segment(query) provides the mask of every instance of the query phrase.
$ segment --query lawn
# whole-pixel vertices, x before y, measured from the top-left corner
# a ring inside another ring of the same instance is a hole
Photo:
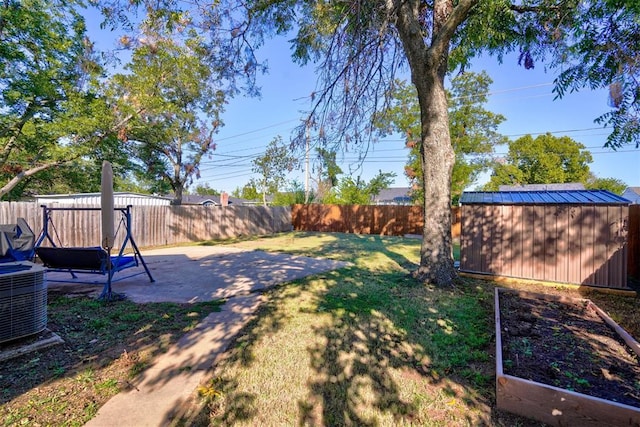
[[[539,424],[495,410],[494,381],[493,282],[463,278],[454,287],[443,289],[417,283],[409,276],[419,259],[420,240],[389,237],[319,233],[287,233],[265,238],[209,243],[349,261],[351,266],[285,284],[266,293],[267,300],[256,317],[237,337],[224,360],[212,371],[206,383],[199,388],[199,402],[179,424],[188,425],[439,425],[478,425],[523,426]],[[17,393],[9,388],[6,371],[0,367],[0,387],[4,387],[0,417],[5,424],[80,425],[110,396],[127,387],[128,382],[153,358],[210,311],[216,309],[216,304],[188,306],[149,304],[136,306],[137,318],[123,320],[112,312],[119,302],[105,308],[95,301],[54,296],[49,315],[63,334],[75,337],[63,350],[77,357],[52,364],[48,371],[33,372],[25,368],[20,373],[32,386]],[[640,329],[637,318],[638,299],[604,294],[590,294],[593,300],[636,337]],[[114,348],[109,346],[118,340],[100,328],[116,321],[127,340]],[[31,360],[57,360],[48,352],[61,352],[60,347],[24,358],[20,365],[28,366]],[[575,290],[526,285],[526,289],[582,296]],[[73,409],[59,403],[72,399]],[[74,322],[74,316],[81,316],[81,322]]]
[[[350,261],[354,266],[290,283],[271,292],[269,302],[260,315],[237,339],[225,362],[218,366],[201,393],[206,404],[192,418],[201,424],[280,425],[538,425],[527,420],[496,411],[494,389],[493,282],[462,278],[453,288],[443,289],[416,283],[409,274],[419,260],[419,241],[401,238],[339,234],[287,234],[274,237],[235,243],[244,247]],[[612,309],[617,321],[636,333],[638,325],[633,312],[637,306],[636,298],[591,294],[598,304]],[[521,287],[537,291],[584,296],[575,290],[526,285]]]

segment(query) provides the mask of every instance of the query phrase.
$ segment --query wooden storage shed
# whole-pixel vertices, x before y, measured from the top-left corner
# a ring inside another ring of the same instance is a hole
[[[460,199],[462,222],[460,271],[465,272],[623,289],[627,289],[627,238],[629,215],[629,201],[608,191],[598,190],[572,190],[568,191],[517,191],[495,192],[464,192]]]

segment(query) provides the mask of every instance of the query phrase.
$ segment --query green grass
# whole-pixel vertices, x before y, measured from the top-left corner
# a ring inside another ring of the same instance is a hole
[[[234,242],[234,246],[349,261],[351,266],[299,280],[275,289],[267,294],[268,300],[256,319],[237,338],[228,358],[217,367],[203,393],[201,407],[182,422],[200,425],[402,425],[449,426],[466,425],[530,426],[538,423],[495,410],[495,387],[493,298],[494,284],[486,280],[460,279],[454,287],[444,289],[418,283],[409,275],[418,265],[420,240],[389,237],[318,233],[287,233],[259,239]],[[591,299],[604,306],[634,334],[640,332],[637,319],[638,299],[606,294],[589,294]],[[553,293],[579,297],[582,292],[563,288],[552,288],[529,284],[510,286],[536,292]],[[459,260],[460,246],[456,245],[453,256]]]
[[[454,288],[442,289],[417,283],[410,275],[419,260],[420,240],[346,234],[288,233],[258,240],[235,242],[233,246],[348,261],[352,266],[299,280],[269,292],[269,303],[261,310],[259,318],[250,324],[237,339],[229,357],[213,373],[211,382],[217,384],[208,393],[201,411],[191,417],[190,422],[215,425],[464,425],[492,423],[492,286],[484,282],[461,280]]]
[[[418,265],[420,240],[389,237],[318,233],[288,233],[256,239],[238,239],[228,242],[203,242],[347,261],[350,266],[285,284],[265,293],[266,300],[255,319],[237,336],[226,357],[197,392],[202,402],[177,423],[187,425],[422,425],[426,426],[487,425],[535,425],[526,420],[496,411],[494,391],[493,282],[462,279],[453,287],[444,289],[417,283],[410,274]],[[140,373],[160,354],[223,302],[182,305],[166,303],[137,305],[127,301],[104,303],[86,298],[69,298],[52,293],[49,306],[49,325],[65,338],[65,346],[0,365],[0,425],[83,425],[110,396],[128,387],[129,378]],[[638,299],[613,295],[591,294],[587,295],[633,335],[639,336]],[[578,296],[579,292],[536,287],[527,283],[526,289]]]
[[[210,313],[219,310],[224,301],[205,302],[194,304],[179,304],[167,303],[139,305],[129,301],[103,302],[83,297],[71,298],[49,292],[48,327],[64,338],[65,343],[45,350],[2,362],[0,371],[0,426],[31,425],[81,426],[94,416],[101,405],[128,385],[129,380],[144,371],[152,359],[163,352]]]

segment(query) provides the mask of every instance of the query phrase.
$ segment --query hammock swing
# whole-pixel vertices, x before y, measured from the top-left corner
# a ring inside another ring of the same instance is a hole
[[[113,208],[114,212],[120,212],[121,216],[118,227],[118,231],[124,226],[125,236],[117,255],[110,256],[110,247],[108,252],[100,246],[90,247],[63,247],[53,220],[52,212],[59,211],[101,211],[101,208],[85,207],[48,207],[42,204],[43,214],[43,228],[35,244],[35,253],[49,271],[64,272],[70,273],[73,279],[77,279],[77,274],[93,274],[106,275],[107,279],[99,299],[113,299],[113,294],[111,290],[111,283],[146,273],[151,282],[155,282],[133,238],[131,231],[131,205],[124,208]],[[137,267],[140,263],[144,267],[144,271],[130,274],[113,280],[114,274],[133,267]],[[133,249],[133,255],[125,255],[125,249],[130,242]],[[69,282],[66,280],[46,279],[51,282]],[[83,281],[79,281],[75,283],[95,284],[95,282]],[[57,243],[51,234],[51,230],[55,235]],[[46,241],[49,246],[42,246]]]

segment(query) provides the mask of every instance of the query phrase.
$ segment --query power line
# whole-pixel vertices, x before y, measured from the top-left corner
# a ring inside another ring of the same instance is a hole
[[[224,141],[251,134],[255,133],[275,127],[295,121],[299,121],[299,119],[292,119],[271,125],[270,125],[257,129],[238,134],[226,137],[219,139],[216,140],[216,142]]]

